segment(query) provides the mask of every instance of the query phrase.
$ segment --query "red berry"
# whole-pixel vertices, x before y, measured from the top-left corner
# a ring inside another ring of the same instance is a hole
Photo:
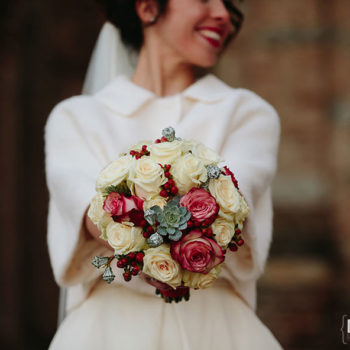
[[[130,153],[130,155],[134,156],[137,152],[133,150],[131,150]]]
[[[127,265],[128,262],[126,258],[123,258],[119,261],[123,261],[122,262],[124,266]]]
[[[163,190],[160,191],[160,196],[165,197],[169,196],[168,195],[167,191],[163,189]]]
[[[131,272],[133,276],[135,276],[140,272],[137,270],[135,270],[135,267]]]
[[[233,252],[237,251],[238,249],[238,248],[235,244],[231,244],[229,247],[229,249]]]
[[[142,158],[141,157],[140,153],[139,155],[138,153],[135,158],[138,159]]]
[[[202,228],[202,232],[203,234],[207,234],[207,229],[206,228]]]
[[[150,234],[147,232],[143,232],[143,237],[147,239],[148,238],[150,237]]]
[[[137,262],[141,262],[139,263],[143,262],[144,254],[142,252],[138,252],[140,253],[137,253],[135,258]]]
[[[154,230],[152,226],[150,226],[147,228],[147,232],[151,234],[155,233],[154,232]]]
[[[155,142],[157,144],[161,142],[161,140],[160,139],[156,139]]]
[[[174,195],[178,192],[178,188],[175,186],[174,185],[171,189],[171,193]]]
[[[135,253],[134,252],[130,252],[128,255],[128,258],[133,260],[135,257]]]
[[[117,267],[119,268],[123,268],[124,266],[123,262],[120,260],[117,262]]]
[[[124,272],[123,275],[125,281],[130,281],[131,279],[131,274],[128,272]]]
[[[211,227],[210,227],[207,229],[208,231],[207,230],[208,234],[212,235],[213,233],[213,231]]]
[[[170,186],[174,186],[175,185],[175,181],[173,179],[169,179],[168,182]]]
[[[187,223],[187,227],[189,228],[193,227],[193,222],[189,220]]]
[[[238,246],[242,246],[244,244],[244,240],[242,239],[240,239],[237,243]]]
[[[142,151],[145,151],[143,152],[147,151],[147,145],[143,145],[142,147]]]
[[[164,184],[164,189],[167,190],[171,187],[170,186],[169,182],[168,182]]]
[[[203,224],[206,226],[210,224],[211,223],[209,219],[205,219]]]
[[[171,175],[169,171],[167,171],[164,173],[165,177],[169,178]]]
[[[147,225],[147,221],[144,219],[143,218],[140,222],[140,226],[143,227]]]
[[[161,142],[167,142],[168,141],[163,135],[161,138]]]
[[[135,267],[137,264],[137,263],[134,259],[131,263],[131,266]]]
[[[170,164],[166,164],[165,167],[166,171],[169,171],[171,167],[171,165]]]
[[[236,229],[235,232],[236,236],[237,235],[241,234],[241,230],[240,229]]]

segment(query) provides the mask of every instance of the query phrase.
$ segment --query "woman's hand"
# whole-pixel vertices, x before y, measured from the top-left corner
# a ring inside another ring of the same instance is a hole
[[[87,235],[87,239],[95,239],[101,243],[103,245],[108,248],[113,252],[114,252],[113,248],[108,244],[108,242],[101,238],[100,237],[102,233],[101,232],[98,228],[91,220],[87,214],[88,212],[89,207],[88,207],[85,213],[84,218],[84,223]]]

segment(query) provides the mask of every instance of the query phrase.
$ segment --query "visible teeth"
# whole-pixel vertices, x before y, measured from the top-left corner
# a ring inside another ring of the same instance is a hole
[[[219,34],[213,31],[209,30],[200,30],[200,34],[201,33],[206,36],[208,37],[219,41],[221,37]]]

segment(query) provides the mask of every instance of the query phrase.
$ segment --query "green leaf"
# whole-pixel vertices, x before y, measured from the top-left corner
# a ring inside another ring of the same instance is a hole
[[[123,182],[119,184],[115,186],[115,185],[108,186],[105,190],[106,195],[107,195],[113,192],[116,192],[120,194],[124,194],[126,197],[130,197],[131,196],[131,192],[130,190],[125,182]]]

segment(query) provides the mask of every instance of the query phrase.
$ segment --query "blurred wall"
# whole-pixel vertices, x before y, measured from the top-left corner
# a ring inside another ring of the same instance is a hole
[[[245,87],[254,91],[269,101],[277,110],[280,116],[282,128],[278,172],[274,183],[275,229],[270,258],[264,275],[259,284],[259,306],[258,313],[287,349],[343,349],[340,332],[342,315],[350,313],[350,222],[349,218],[350,162],[350,50],[350,2],[346,0],[245,0],[246,21],[242,33],[223,58],[216,70],[219,76],[234,86]]]
[[[246,0],[244,7],[246,19],[242,32],[222,58],[215,71],[223,80],[235,87],[244,87],[254,91],[271,103],[279,112],[282,129],[278,171],[274,185],[275,230],[270,257],[264,276],[259,282],[258,314],[286,349],[342,349],[340,332],[341,316],[350,313],[349,289],[350,253],[350,223],[348,219],[350,183],[350,158],[348,154],[350,139],[350,91],[349,78],[350,2],[346,0]],[[79,93],[90,54],[103,20],[93,1],[3,0],[0,6],[0,74],[1,94],[0,105],[1,125],[0,132],[2,171],[0,176],[2,185],[0,267],[3,280],[1,291],[0,346],[4,349],[46,349],[56,327],[58,293],[49,264],[46,243],[47,194],[43,164],[43,127],[49,113],[55,104],[63,99]]]

